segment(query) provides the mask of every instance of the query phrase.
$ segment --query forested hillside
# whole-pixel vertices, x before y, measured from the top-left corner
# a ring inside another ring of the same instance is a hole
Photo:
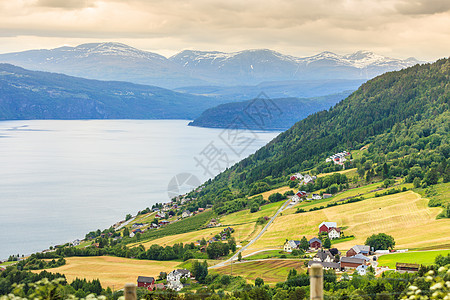
[[[181,93],[153,86],[141,85],[126,82],[90,80],[54,73],[31,71],[8,64],[0,64],[0,120],[35,119],[192,119],[198,116],[206,109],[225,102],[212,98]]]
[[[222,104],[206,110],[197,118],[192,122],[188,124],[191,126],[222,128],[239,125],[244,129],[269,130],[286,130],[300,120],[315,112],[329,108],[341,100],[348,96],[351,92],[349,91],[320,97],[304,98],[292,98],[270,99],[258,98],[246,101]],[[270,118],[268,118],[261,123],[256,122],[251,118],[255,117],[255,112],[264,110],[267,108],[274,110]],[[234,124],[238,117],[241,124]]]
[[[376,174],[385,162],[388,169],[396,170],[396,175],[409,176],[409,181],[417,177],[422,179],[427,176],[437,178],[449,176],[450,169],[447,165],[450,152],[449,140],[450,118],[449,110],[450,88],[450,59],[442,59],[432,64],[417,65],[404,70],[387,73],[371,80],[361,86],[358,90],[329,110],[318,112],[297,123],[291,128],[280,135],[266,146],[207,183],[199,195],[202,202],[213,202],[219,205],[228,200],[248,195],[251,190],[260,186],[269,185],[286,180],[286,175],[314,168],[313,172],[321,171],[326,167],[325,160],[328,156],[339,151],[357,149],[369,144],[368,151],[365,157],[352,161],[353,167],[366,168],[362,173]],[[417,174],[409,175],[416,169]]]

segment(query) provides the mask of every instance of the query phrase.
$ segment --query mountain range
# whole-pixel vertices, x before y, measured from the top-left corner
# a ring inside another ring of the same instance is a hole
[[[366,51],[360,51],[347,55],[340,55],[330,52],[323,52],[313,56],[300,58],[265,49],[247,50],[231,53],[212,51],[198,51],[186,50],[168,58],[158,54],[141,50],[119,43],[85,43],[75,47],[66,46],[48,50],[46,49],[0,54],[0,62],[8,63],[32,70],[55,72],[92,79],[127,81],[140,84],[154,85],[172,89],[189,86],[211,86],[257,85],[263,82],[276,81],[342,79],[360,79],[366,80],[385,72],[404,68],[420,62],[412,57],[405,60],[385,57]]]
[[[162,88],[117,81],[102,81],[79,78],[61,74],[28,70],[8,64],[0,64],[0,120],[35,119],[192,119],[200,115],[206,109],[225,102],[216,99],[176,92]]]

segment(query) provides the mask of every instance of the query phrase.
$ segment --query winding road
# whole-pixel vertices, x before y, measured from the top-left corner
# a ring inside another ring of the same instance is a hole
[[[248,244],[239,249],[232,257],[227,260],[224,261],[213,266],[210,266],[209,269],[219,268],[224,266],[230,263],[234,260],[236,260],[238,255],[245,250],[259,239],[265,232],[275,219],[285,208],[291,200],[291,198],[289,198],[277,211],[271,218],[267,224],[264,227],[258,234],[255,238],[251,240]]]

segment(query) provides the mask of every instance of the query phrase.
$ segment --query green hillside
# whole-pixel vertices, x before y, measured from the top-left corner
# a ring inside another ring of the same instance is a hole
[[[324,161],[328,156],[340,151],[359,149],[365,145],[371,144],[361,158],[354,159],[347,167],[357,167],[362,176],[371,177],[377,176],[381,178],[404,177],[410,183],[417,177],[422,185],[432,184],[441,178],[445,181],[449,180],[450,169],[448,162],[450,151],[449,141],[450,117],[449,110],[450,88],[450,59],[442,59],[432,64],[417,65],[400,71],[387,73],[371,80],[361,86],[358,90],[329,110],[316,113],[299,122],[257,152],[205,184],[203,190],[197,195],[201,203],[213,203],[217,206],[222,206],[225,202],[253,194],[255,190],[260,192],[277,185],[286,184],[287,176],[295,172],[309,170],[314,174],[326,170],[335,171],[336,167]]]

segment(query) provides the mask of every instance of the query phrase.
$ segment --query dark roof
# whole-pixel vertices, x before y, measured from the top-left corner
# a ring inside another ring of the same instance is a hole
[[[139,276],[137,280],[137,282],[147,283],[151,283],[154,282],[154,278],[152,277]]]
[[[335,257],[329,252],[331,251],[325,250],[327,251],[319,250],[317,254],[316,253],[316,257],[320,259],[322,261],[323,261],[328,257],[330,257],[332,259]]]
[[[322,244],[321,240],[316,237],[312,238],[310,241],[309,239],[309,244],[310,244],[316,241],[320,243],[321,244]]]
[[[340,269],[340,265],[339,263],[329,262],[323,262],[311,260],[308,262],[308,266],[312,266],[314,264],[319,264],[323,266],[325,268],[327,268]]]
[[[396,265],[396,269],[397,268],[401,267],[406,268],[404,267],[409,268],[419,268],[420,266],[419,264],[407,263],[398,263],[397,261]]]
[[[175,271],[177,271],[182,274],[184,275],[188,275],[186,274],[190,273],[190,271],[185,269],[178,269]]]
[[[361,264],[365,264],[365,260],[357,258],[351,257],[341,257],[341,263],[352,263]]]

